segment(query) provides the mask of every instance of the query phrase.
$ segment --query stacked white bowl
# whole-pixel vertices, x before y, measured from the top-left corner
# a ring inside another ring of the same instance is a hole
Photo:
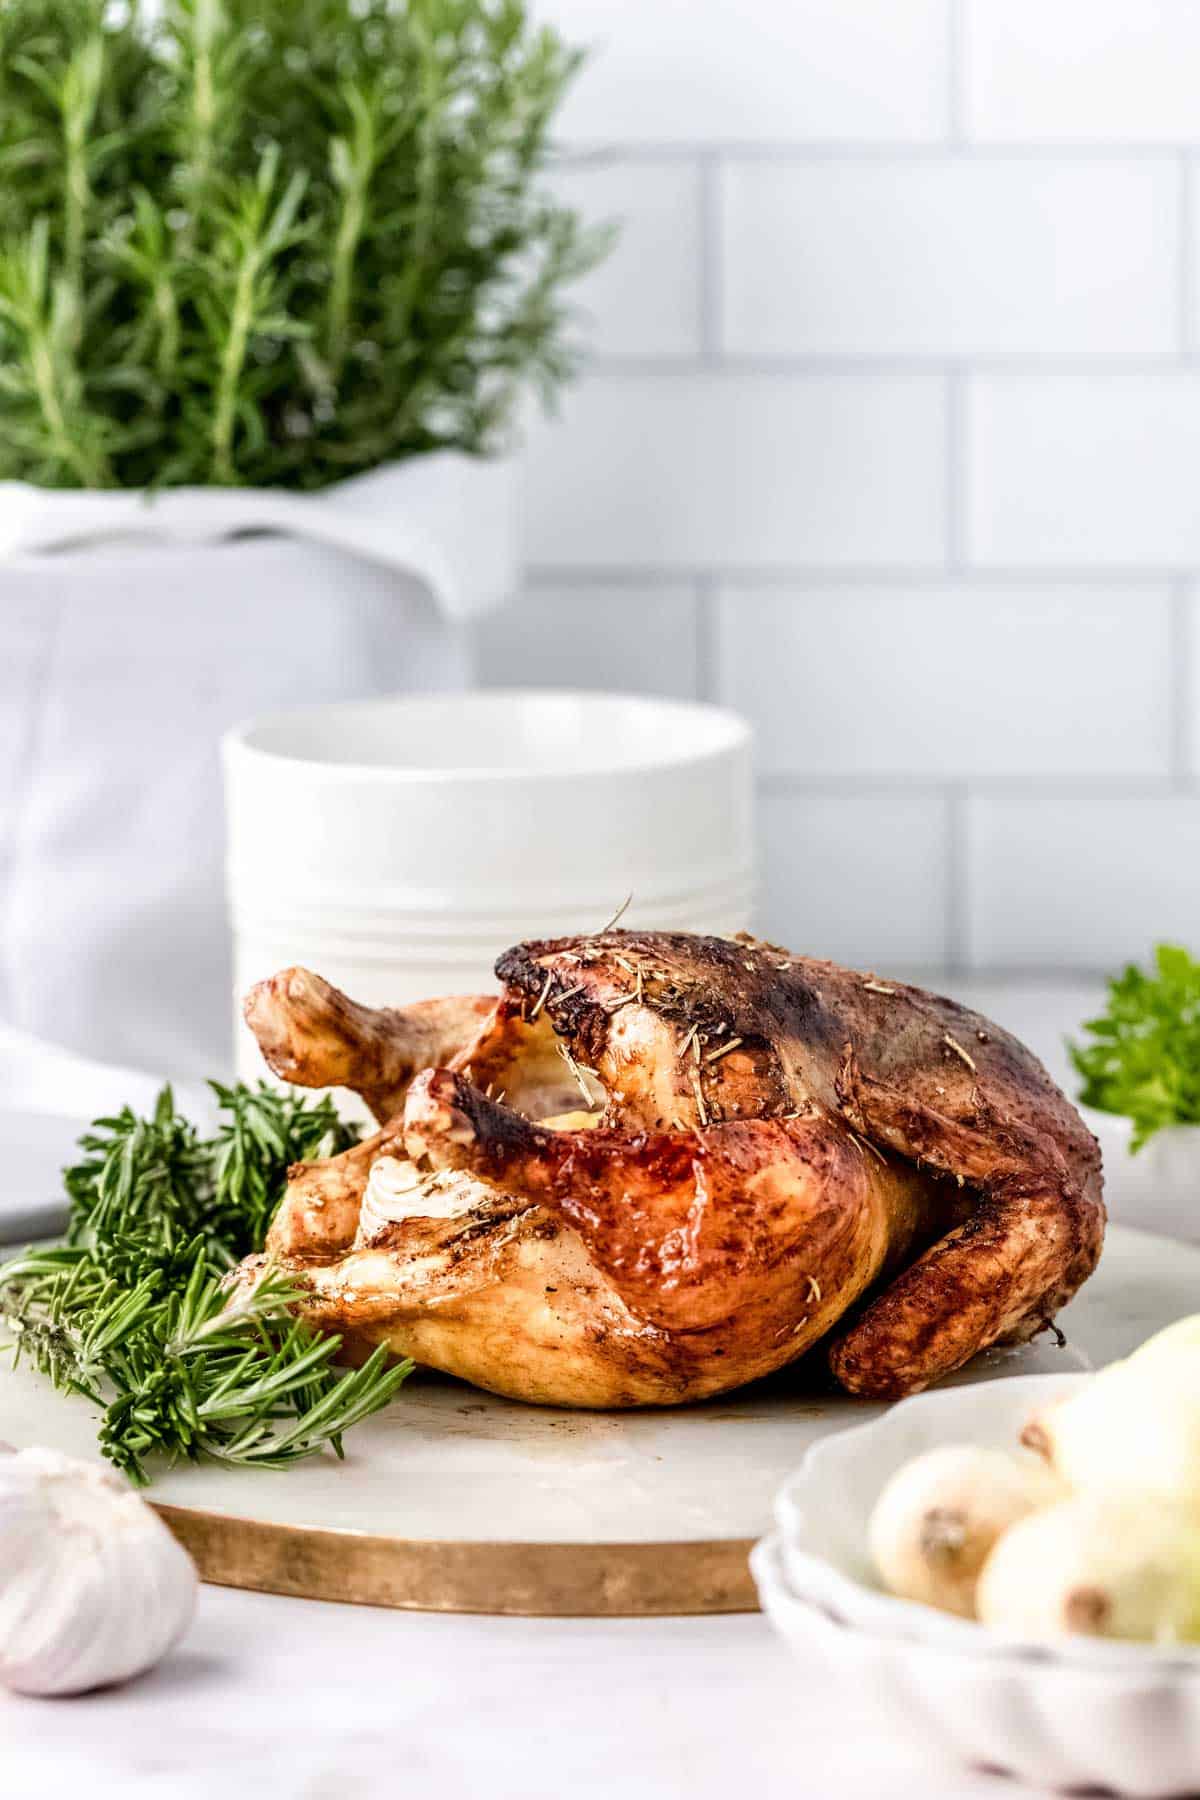
[[[224,747],[229,896],[235,947],[235,1019],[240,1020],[240,996],[254,981],[291,964],[307,965],[368,1004],[392,1004],[447,993],[491,990],[495,956],[519,939],[597,930],[629,899],[622,925],[729,933],[748,925],[753,895],[752,768],[750,730],[739,717],[713,706],[631,696],[545,691],[493,691],[453,696],[410,696],[293,710],[260,718],[228,734]],[[240,1073],[261,1074],[256,1049],[243,1030],[235,1035]]]

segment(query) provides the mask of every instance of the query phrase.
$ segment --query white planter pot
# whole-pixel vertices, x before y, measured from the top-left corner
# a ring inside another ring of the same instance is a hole
[[[280,705],[460,689],[469,677],[462,621],[508,592],[515,578],[511,467],[446,456],[379,471],[317,496],[213,491],[167,493],[151,502],[130,494],[42,494],[14,484],[0,490],[0,1019],[94,1057],[186,1076],[227,1068],[230,968],[223,900],[219,739],[235,722]]]
[[[1083,1106],[1082,1117],[1100,1142],[1103,1157],[1105,1197],[1111,1219],[1120,1224],[1200,1243],[1200,1126],[1173,1126],[1155,1133],[1136,1154],[1130,1151],[1132,1128],[1130,1120]]]

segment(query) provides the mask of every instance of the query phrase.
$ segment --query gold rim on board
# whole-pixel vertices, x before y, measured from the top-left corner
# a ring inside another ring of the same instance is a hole
[[[686,1542],[589,1544],[409,1540],[356,1532],[290,1526],[155,1503],[156,1510],[194,1559],[204,1582],[296,1597],[423,1611],[555,1617],[654,1616],[757,1611],[759,1603],[747,1563],[753,1538]]]

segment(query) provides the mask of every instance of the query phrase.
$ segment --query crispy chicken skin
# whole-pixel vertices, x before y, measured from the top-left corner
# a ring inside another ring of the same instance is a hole
[[[306,1315],[361,1350],[376,1343],[514,1398],[606,1408],[679,1402],[721,1392],[778,1368],[822,1340],[834,1375],[850,1391],[888,1399],[920,1390],[995,1341],[1025,1338],[1044,1328],[1096,1266],[1105,1229],[1098,1146],[1038,1062],[1010,1035],[947,999],[751,940],[612,930],[595,936],[519,944],[498,960],[499,999],[449,999],[391,1012],[362,1009],[304,970],[289,970],[252,990],[245,1011],[270,1066],[292,1083],[354,1087],[383,1123],[379,1135],[336,1159],[295,1169],[266,1250],[298,1279]],[[386,1172],[397,1204],[380,1206],[374,1188]]]

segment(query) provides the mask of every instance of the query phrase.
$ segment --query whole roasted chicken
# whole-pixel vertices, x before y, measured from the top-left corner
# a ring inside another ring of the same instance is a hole
[[[245,1013],[271,1068],[288,1083],[354,1088],[383,1125],[378,1135],[328,1162],[296,1166],[269,1237],[266,1256],[294,1276],[305,1315],[361,1352],[376,1343],[501,1394],[559,1405],[609,1408],[678,1403],[718,1393],[777,1369],[824,1340],[833,1374],[850,1391],[887,1398],[920,1390],[989,1345],[1040,1333],[1096,1266],[1105,1229],[1098,1146],[1040,1065],[1012,1036],[947,999],[749,939],[611,930],[598,935],[520,944],[499,958],[500,997],[440,999],[398,1010],[366,1010],[301,968],[279,974],[250,992]]]

